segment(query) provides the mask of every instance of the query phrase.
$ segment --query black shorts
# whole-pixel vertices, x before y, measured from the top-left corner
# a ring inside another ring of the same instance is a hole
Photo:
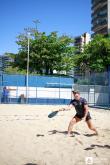
[[[80,119],[81,119],[85,116],[84,115],[76,113],[77,114],[73,117],[76,117]],[[88,112],[86,119],[86,121],[90,120],[91,119],[90,112]]]

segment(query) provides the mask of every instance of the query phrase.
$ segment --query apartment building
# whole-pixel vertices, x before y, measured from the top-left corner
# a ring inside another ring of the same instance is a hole
[[[8,67],[9,65],[10,67],[10,62],[14,61],[13,60],[11,57],[4,55],[0,55],[0,73],[4,71],[4,69]]]
[[[108,35],[110,32],[110,0],[91,0],[92,7],[91,8],[92,12],[91,15],[92,19],[91,21],[92,27],[91,29],[93,33],[93,35],[97,34],[101,34]]]
[[[84,45],[85,45],[90,42],[91,38],[90,34],[86,32],[87,33],[85,33],[80,36],[76,36],[74,39],[74,45],[77,49],[77,50],[79,53],[83,51],[83,49]]]

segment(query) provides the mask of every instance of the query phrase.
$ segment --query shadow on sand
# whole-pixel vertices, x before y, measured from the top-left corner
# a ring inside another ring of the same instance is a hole
[[[97,135],[93,133],[94,134],[84,134],[84,136],[90,137],[95,136]]]
[[[48,135],[59,134],[60,133],[65,135],[69,132],[65,131],[61,131],[55,130],[50,130],[52,131],[47,131],[51,133]],[[70,132],[73,134],[79,135],[81,134],[75,131]]]
[[[110,145],[101,145],[93,144],[89,147],[84,149],[85,150],[91,150],[95,148],[96,147],[103,148],[110,149]]]
[[[42,137],[45,135],[43,134],[38,134],[35,136],[40,137],[41,136]]]
[[[23,165],[37,165],[39,164],[28,163],[26,164]]]

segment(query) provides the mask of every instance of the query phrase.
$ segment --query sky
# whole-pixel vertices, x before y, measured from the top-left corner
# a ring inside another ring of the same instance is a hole
[[[42,32],[46,32],[48,34],[53,31],[57,31],[59,36],[65,34],[74,37],[82,34],[85,32],[91,33],[91,0],[0,0],[0,55],[2,55],[7,52],[12,53],[17,53],[18,51],[18,46],[16,43],[17,37],[19,34],[24,32],[24,28],[30,27],[34,28],[36,27],[34,22],[32,21],[39,20],[40,22],[37,26],[38,30]]]

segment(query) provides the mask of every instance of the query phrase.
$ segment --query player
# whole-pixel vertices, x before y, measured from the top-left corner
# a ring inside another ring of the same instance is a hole
[[[93,135],[98,135],[98,132],[94,126],[91,119],[90,113],[88,109],[89,109],[88,106],[86,99],[85,99],[81,97],[79,92],[77,91],[72,91],[73,95],[74,95],[74,99],[72,100],[71,101],[67,108],[60,109],[59,111],[66,110],[70,110],[74,105],[76,112],[75,116],[71,119],[71,120],[68,127],[68,135],[71,136],[72,134],[72,130],[74,125],[82,120],[84,120],[87,124],[89,128],[90,129],[96,133]]]

